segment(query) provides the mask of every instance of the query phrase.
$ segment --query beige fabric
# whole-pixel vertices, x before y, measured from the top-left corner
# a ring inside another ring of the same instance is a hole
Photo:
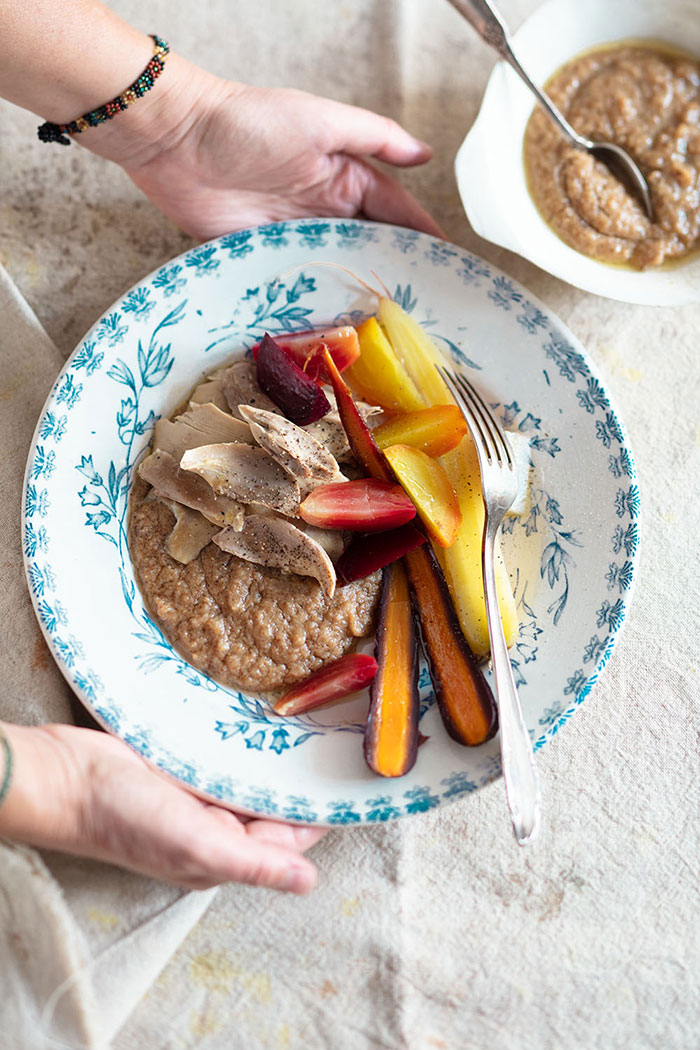
[[[632,617],[605,674],[576,717],[538,756],[545,798],[542,838],[528,850],[517,850],[509,831],[501,782],[443,810],[389,826],[331,834],[313,851],[321,872],[320,888],[304,901],[236,886],[219,890],[202,919],[186,934],[207,902],[95,864],[13,850],[0,851],[0,885],[15,904],[13,927],[31,934],[42,891],[16,875],[20,863],[46,880],[45,943],[33,939],[33,970],[24,970],[14,940],[0,942],[0,1027],[11,1050],[41,1047],[11,1004],[20,974],[30,1017],[40,1017],[53,981],[144,927],[147,949],[102,955],[97,982],[83,982],[61,1005],[59,1034],[97,1047],[114,1032],[113,1050],[251,1050],[302,1046],[308,1050],[622,1050],[683,1050],[696,1045],[700,1013],[700,928],[697,881],[700,858],[698,757],[698,634],[697,483],[700,465],[698,334],[700,306],[653,310],[600,300],[570,288],[475,238],[462,215],[451,170],[454,152],[476,112],[492,59],[443,0],[211,0],[205,5],[114,0],[113,6],[148,32],[159,31],[186,56],[223,74],[256,83],[290,84],[364,104],[393,115],[436,146],[436,160],[425,171],[404,176],[455,240],[487,256],[544,299],[587,345],[616,396],[636,454],[643,496],[643,551]],[[4,105],[0,110],[3,195],[0,201],[0,258],[64,357],[103,309],[135,281],[191,243],[145,202],[122,174],[74,147],[50,149],[34,140],[36,119]],[[9,315],[6,296],[0,311],[0,418],[14,453],[0,460],[0,484],[15,502],[1,501],[0,602],[11,587],[23,611],[14,640],[22,659],[2,648],[2,714],[24,721],[67,713],[65,687],[49,661],[31,669],[37,635],[22,580],[16,536],[16,497],[34,419],[59,360],[20,302]],[[13,384],[23,345],[37,363],[25,393]],[[535,0],[503,0],[501,7],[514,27],[535,7]]]
[[[11,1050],[59,1046],[101,1048],[122,1023],[212,898],[212,893],[189,894],[116,869],[54,854],[40,858],[35,851],[0,842],[0,1029],[12,1035]],[[1,718],[29,724],[50,721],[71,721],[70,691],[52,660],[37,625],[24,578],[20,540],[20,505],[24,465],[37,417],[63,360],[7,275],[0,266],[0,362],[0,443],[5,453],[0,470],[0,532],[2,547],[0,566],[0,622],[3,626]]]

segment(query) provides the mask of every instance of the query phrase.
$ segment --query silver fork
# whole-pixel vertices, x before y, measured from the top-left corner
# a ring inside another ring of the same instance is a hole
[[[486,609],[499,718],[502,765],[508,805],[516,838],[521,846],[534,838],[539,827],[540,787],[530,738],[524,720],[514,680],[498,607],[495,571],[495,543],[502,520],[516,497],[518,485],[514,459],[501,424],[475,389],[461,373],[436,365],[437,370],[447,385],[463,415],[475,444],[480,468],[485,514],[482,559]]]

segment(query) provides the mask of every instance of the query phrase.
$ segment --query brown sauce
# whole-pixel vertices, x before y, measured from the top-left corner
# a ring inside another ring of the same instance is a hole
[[[246,562],[210,543],[186,566],[170,558],[165,547],[174,519],[169,509],[159,502],[142,499],[142,487],[132,502],[129,539],[131,555],[146,605],[167,638],[189,663],[223,684],[256,692],[278,690],[304,679],[316,669],[353,649],[358,639],[373,632],[381,578],[380,572],[337,590],[332,599],[325,598],[317,581]]]
[[[700,62],[652,45],[626,44],[591,51],[572,60],[551,78],[546,90],[577,132],[595,140],[614,142],[627,150],[639,165],[650,186],[656,221],[648,221],[641,206],[599,160],[568,145],[544,113],[536,109],[528,122],[524,143],[524,160],[530,192],[543,218],[569,246],[597,260],[644,269],[681,258],[700,246]]]
[[[130,497],[129,546],[136,577],[149,612],[173,647],[193,666],[226,685],[254,692],[276,691],[301,681],[325,664],[334,661],[355,647],[357,640],[373,633],[381,583],[380,571],[335,590],[332,598],[325,597],[317,580],[252,563],[226,552],[210,541],[190,563],[184,565],[170,556],[166,546],[175,521],[171,508],[148,497],[152,489],[137,476]],[[187,398],[171,418],[179,415],[189,402]]]

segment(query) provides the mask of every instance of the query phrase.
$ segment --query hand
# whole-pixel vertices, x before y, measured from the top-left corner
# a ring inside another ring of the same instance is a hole
[[[154,204],[185,231],[202,240],[248,226],[303,216],[365,216],[369,218],[412,227],[437,236],[445,236],[438,225],[399,182],[363,159],[368,156],[398,166],[414,166],[430,160],[431,149],[413,138],[394,121],[371,112],[295,90],[257,88],[224,81],[173,55],[162,79],[162,93],[147,97],[113,121],[78,137],[84,145],[119,163]]]
[[[287,825],[269,820],[248,819],[199,799],[152,769],[122,742],[102,732],[63,725],[30,728],[3,724],[15,758],[11,787],[0,809],[0,834],[14,839],[112,863],[190,889],[203,889],[225,882],[242,882],[304,894],[313,888],[316,880],[315,866],[301,854],[322,837],[323,829]]]
[[[429,161],[432,151],[391,120],[368,111],[293,90],[254,88],[213,76],[174,52],[153,88],[117,116],[74,137],[79,144],[121,165],[155,205],[187,232],[202,240],[251,225],[304,216],[365,216],[443,236],[439,226],[394,178],[366,162],[368,157],[397,166],[412,166]],[[0,35],[0,95],[58,124],[68,122],[119,94],[143,71],[154,49],[151,38],[127,24],[99,0],[32,0],[32,4],[2,4],[3,31]]]

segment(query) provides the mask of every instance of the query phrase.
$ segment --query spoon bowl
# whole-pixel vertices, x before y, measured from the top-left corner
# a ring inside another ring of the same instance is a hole
[[[589,141],[584,148],[596,158],[606,165],[611,172],[629,191],[641,204],[649,221],[654,223],[654,211],[652,199],[647,181],[636,163],[624,149],[612,143]]]

